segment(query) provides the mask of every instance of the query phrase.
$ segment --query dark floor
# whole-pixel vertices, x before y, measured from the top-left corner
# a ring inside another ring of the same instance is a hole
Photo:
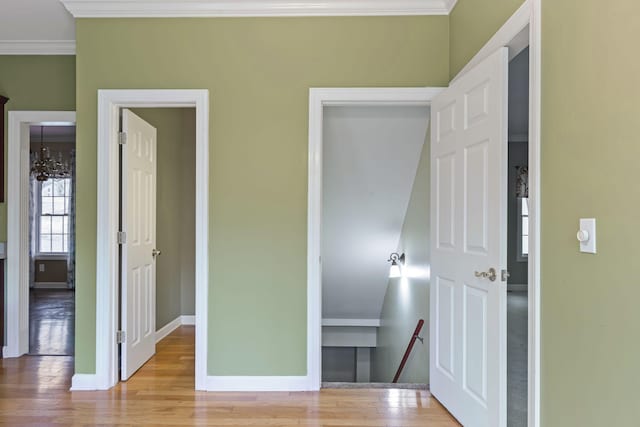
[[[507,295],[508,303],[507,325],[508,331],[507,345],[508,349],[507,368],[508,411],[507,422],[508,427],[527,427],[527,415],[528,393],[527,387],[528,363],[528,307],[527,292],[509,292]]]
[[[30,289],[29,314],[30,319],[29,328],[29,355],[63,355],[70,356],[74,354],[74,341],[75,291],[63,289],[58,290],[40,289]]]

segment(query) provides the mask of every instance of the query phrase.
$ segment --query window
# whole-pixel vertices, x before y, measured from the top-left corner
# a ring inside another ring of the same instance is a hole
[[[71,178],[55,178],[39,183],[40,192],[39,205],[38,253],[43,254],[56,254],[68,252],[69,226],[69,215],[71,188]]]
[[[518,198],[518,230],[519,242],[518,255],[517,259],[520,261],[526,261],[528,257],[529,242],[529,238],[528,234],[529,230],[529,213],[528,198]]]

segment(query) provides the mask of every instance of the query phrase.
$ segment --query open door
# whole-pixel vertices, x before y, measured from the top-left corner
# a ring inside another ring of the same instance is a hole
[[[122,147],[121,229],[124,233],[121,252],[122,326],[125,336],[121,348],[121,379],[126,380],[150,358],[155,354],[156,268],[156,190],[157,148],[156,129],[126,108],[122,113],[122,129],[126,136],[126,142]]]
[[[507,153],[508,48],[502,48],[451,84],[432,104],[431,181],[432,228],[434,232],[431,244],[432,262],[431,269],[430,316],[432,331],[430,335],[430,386],[432,394],[464,425],[470,427],[506,427],[506,285],[507,249]]]

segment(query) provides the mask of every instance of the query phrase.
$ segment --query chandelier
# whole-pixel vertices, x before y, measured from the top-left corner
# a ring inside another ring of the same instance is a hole
[[[66,178],[70,177],[71,173],[69,165],[69,161],[64,159],[62,153],[58,153],[57,159],[52,158],[50,155],[49,148],[44,145],[44,127],[41,125],[40,145],[40,149],[35,155],[31,168],[31,173],[35,176],[36,180],[41,182],[46,181],[50,178]]]

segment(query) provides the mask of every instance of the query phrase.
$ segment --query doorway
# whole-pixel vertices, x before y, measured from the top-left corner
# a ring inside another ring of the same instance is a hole
[[[196,116],[194,108],[134,108],[121,110],[122,119],[121,156],[121,229],[126,235],[120,246],[121,280],[121,330],[125,331],[120,355],[120,379],[127,380],[156,353],[156,343],[162,348],[175,337],[181,336],[181,345],[191,348],[195,337],[195,184]]]
[[[28,193],[29,261],[29,355],[49,355],[74,356],[75,308],[75,198],[75,126],[46,126],[42,124],[29,126],[29,164],[30,168]]]
[[[325,106],[323,114],[323,147],[322,278],[322,386],[326,388],[363,387],[425,388],[428,381],[428,342],[426,328],[419,332],[420,341],[411,339],[417,324],[428,316],[428,279],[422,274],[414,274],[428,268],[429,215],[427,210],[429,198],[429,150],[427,136],[429,121],[429,106]],[[413,345],[402,368],[403,357],[412,341]],[[398,254],[396,265],[391,269],[392,254]]]
[[[75,164],[72,154],[75,137],[75,112],[49,111],[9,111],[8,176],[8,214],[7,259],[7,297],[6,304],[7,326],[7,338],[3,353],[3,357],[16,357],[30,353],[36,354],[73,355],[75,266],[73,253],[74,229],[71,219],[74,215],[72,170]],[[31,173],[32,168],[39,155],[47,166],[43,171]],[[69,176],[62,176],[53,169],[64,169]],[[45,155],[40,151],[45,146]]]
[[[528,184],[529,148],[529,49],[527,48],[509,61],[508,141],[507,236],[507,259],[509,275],[507,282],[507,426],[512,427],[527,427],[528,383],[528,282],[529,228],[529,188]]]
[[[308,240],[308,302],[307,365],[306,390],[320,390],[322,380],[323,334],[329,329],[334,328],[338,334],[326,339],[341,339],[355,331],[362,338],[376,339],[378,328],[381,324],[378,316],[367,316],[363,311],[358,319],[353,315],[349,318],[339,312],[323,312],[323,267],[325,252],[322,230],[324,207],[323,195],[325,150],[325,119],[340,109],[328,110],[338,107],[354,107],[350,114],[362,113],[368,110],[368,114],[379,112],[388,107],[429,109],[432,99],[442,90],[438,88],[314,88],[310,90],[309,119],[309,177]],[[399,235],[392,242],[384,245],[384,254],[381,261],[376,256],[373,262],[382,275],[382,300],[389,281],[391,263],[387,261],[391,253],[398,249]],[[352,341],[342,348],[332,351],[348,353],[347,360],[358,357],[358,348],[363,347],[369,349],[376,346],[370,343],[354,346]],[[352,379],[356,376],[368,374],[371,380],[371,369],[358,373],[357,361],[353,360],[348,370],[340,366],[332,367],[338,371],[347,372],[347,376]],[[424,133],[416,145],[416,149],[419,153],[424,143]],[[422,133],[428,120],[422,115]],[[410,329],[405,338],[407,344],[412,335]],[[393,374],[386,376],[385,382],[391,382],[393,378]],[[400,214],[402,218],[397,222],[403,222],[407,208]],[[416,173],[414,169],[409,186],[413,184]],[[342,262],[347,264],[351,259],[347,255]],[[418,159],[413,159],[415,169]],[[340,258],[340,252],[332,255]],[[364,359],[362,366],[366,366],[366,356]],[[368,308],[376,313],[376,308]],[[361,158],[367,155],[366,149]],[[354,161],[360,160],[356,155]],[[325,363],[325,374],[328,367]],[[350,346],[351,350],[343,349]]]
[[[209,271],[208,271],[209,167],[209,96],[207,90],[98,90],[98,155],[101,160],[98,164],[97,229],[96,304],[104,308],[96,313],[96,374],[75,374],[72,380],[72,390],[96,390],[112,388],[119,381],[119,347],[116,343],[119,327],[120,310],[119,276],[119,252],[118,235],[120,222],[119,153],[118,135],[120,127],[120,110],[126,108],[195,108],[196,121],[195,190],[195,384],[196,390],[214,390],[215,386],[208,375],[206,366],[208,343],[207,332]]]

